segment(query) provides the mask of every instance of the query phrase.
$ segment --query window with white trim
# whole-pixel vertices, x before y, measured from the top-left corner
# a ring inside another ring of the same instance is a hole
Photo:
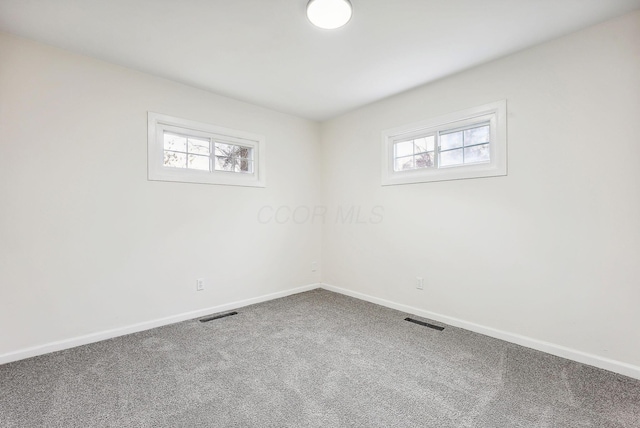
[[[148,172],[150,180],[265,187],[264,161],[265,157],[265,140],[263,136],[150,112],[148,116]]]
[[[383,154],[382,185],[389,185],[507,175],[506,130],[506,100],[384,131],[383,136]]]

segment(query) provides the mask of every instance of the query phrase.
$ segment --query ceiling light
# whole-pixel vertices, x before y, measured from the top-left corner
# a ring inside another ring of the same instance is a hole
[[[318,27],[325,29],[335,29],[343,26],[351,19],[352,13],[352,7],[349,0],[310,0],[307,5],[307,15],[309,20]]]

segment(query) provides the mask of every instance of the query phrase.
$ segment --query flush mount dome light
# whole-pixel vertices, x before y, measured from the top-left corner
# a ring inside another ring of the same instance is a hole
[[[307,14],[309,21],[318,27],[325,29],[335,29],[343,26],[351,19],[352,13],[352,7],[349,0],[310,0],[307,5]]]

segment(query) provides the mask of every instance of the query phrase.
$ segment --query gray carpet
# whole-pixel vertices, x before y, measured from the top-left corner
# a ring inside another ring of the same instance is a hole
[[[240,314],[206,323],[195,320],[0,366],[0,426],[7,427],[438,427],[598,427],[640,427],[640,381],[448,326],[441,332],[404,321],[406,314],[322,290],[313,291],[239,309]]]

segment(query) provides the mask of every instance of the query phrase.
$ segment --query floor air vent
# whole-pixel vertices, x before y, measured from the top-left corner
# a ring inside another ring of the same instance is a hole
[[[444,327],[438,326],[425,322],[417,320],[410,318],[405,318],[405,321],[407,321],[420,325],[434,329],[439,331],[443,331],[444,329]]]
[[[238,312],[233,311],[235,312],[225,313],[227,314],[216,315],[203,318],[198,321],[202,322],[206,322],[218,319],[227,317],[238,314]]]

